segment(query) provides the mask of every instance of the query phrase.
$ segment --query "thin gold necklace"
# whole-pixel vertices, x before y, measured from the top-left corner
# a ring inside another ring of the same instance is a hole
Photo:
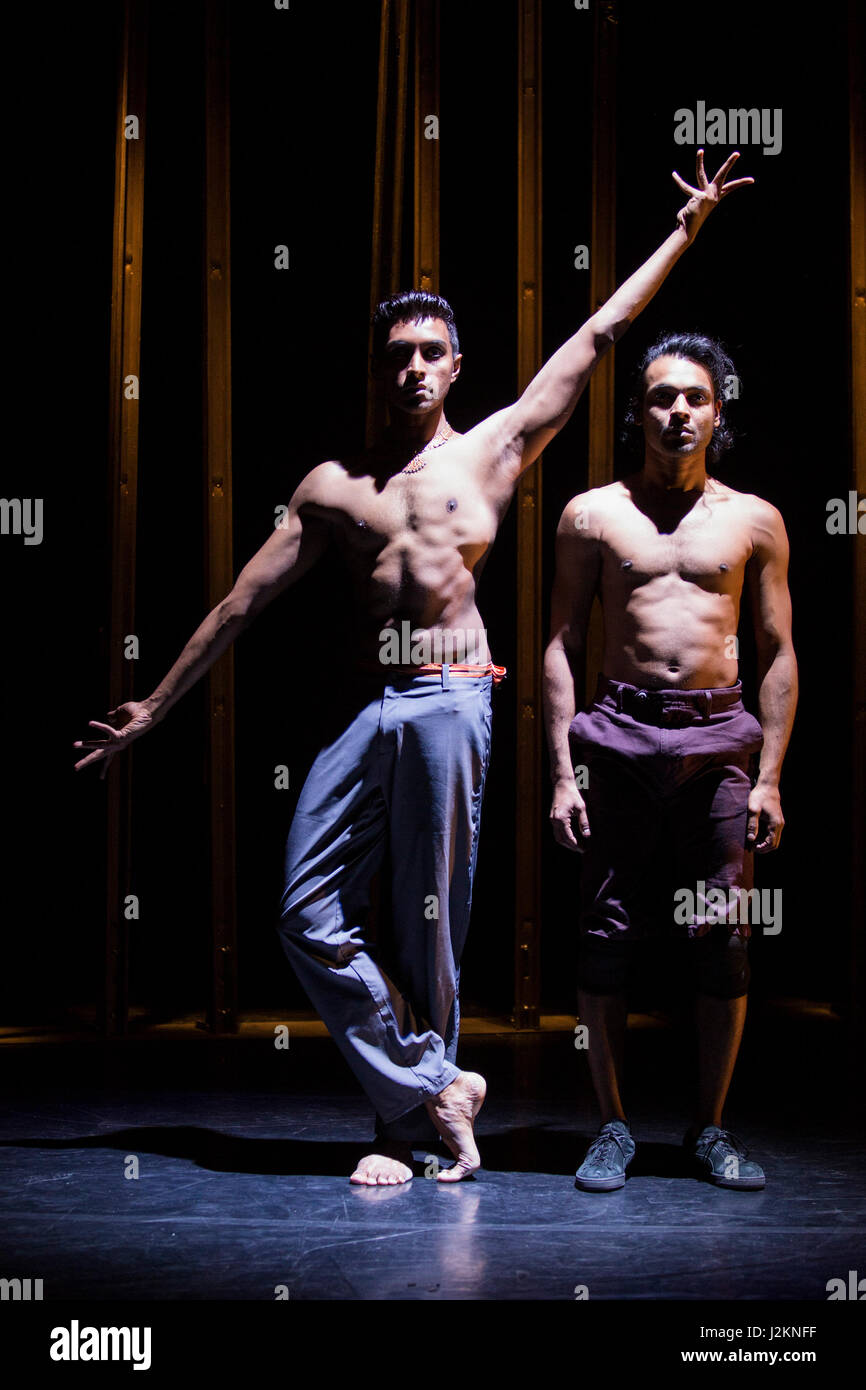
[[[446,423],[444,430],[441,434],[437,432],[433,437],[409,462],[400,472],[405,474],[416,473],[425,467],[428,460],[429,452],[442,446],[448,439],[454,435],[455,431]]]

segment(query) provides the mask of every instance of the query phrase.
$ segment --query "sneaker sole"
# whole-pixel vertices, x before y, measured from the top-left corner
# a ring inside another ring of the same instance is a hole
[[[576,1176],[575,1181],[578,1188],[585,1191],[606,1191],[617,1190],[625,1185],[626,1177],[622,1175],[604,1179],[582,1179]]]
[[[704,1179],[714,1185],[728,1189],[751,1190],[762,1190],[765,1186],[765,1180],[747,1179],[737,1180],[724,1178],[714,1174],[706,1174]]]

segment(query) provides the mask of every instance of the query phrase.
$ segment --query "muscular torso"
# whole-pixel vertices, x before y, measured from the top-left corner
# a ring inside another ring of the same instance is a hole
[[[706,490],[689,504],[675,493],[658,507],[642,501],[637,488],[633,499],[628,480],[598,491],[604,495],[599,530],[602,563],[599,582],[605,629],[603,670],[611,678],[650,688],[680,688],[723,687],[734,683],[738,676],[736,633],[746,566],[753,552],[753,499],[708,478]]]
[[[357,658],[375,660],[381,648],[381,631],[408,623],[415,634],[445,630],[469,633],[476,660],[490,660],[476,599],[477,581],[508,500],[485,482],[470,437],[458,436],[431,452],[423,469],[412,473],[387,473],[374,452],[360,459],[328,464],[319,469],[314,499],[300,510],[326,524],[346,563],[352,582]]]

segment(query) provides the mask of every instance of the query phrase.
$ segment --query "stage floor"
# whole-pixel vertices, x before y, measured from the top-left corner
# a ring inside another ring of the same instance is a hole
[[[726,1120],[769,1174],[763,1192],[727,1192],[693,1179],[683,1165],[679,1143],[688,1122],[689,1036],[665,1026],[629,1029],[630,1119],[638,1147],[625,1188],[610,1194],[576,1191],[572,1176],[596,1127],[585,1060],[568,1033],[466,1035],[460,1063],[489,1077],[489,1097],[477,1124],[483,1167],[477,1178],[448,1187],[425,1177],[425,1150],[419,1150],[418,1177],[404,1188],[353,1188],[346,1179],[372,1131],[370,1112],[330,1039],[291,1036],[288,1051],[277,1051],[267,1039],[5,1048],[0,1177],[0,1276],[43,1279],[44,1300],[273,1300],[281,1294],[293,1300],[575,1300],[827,1299],[827,1282],[864,1266],[866,1203],[863,1136],[846,1085],[840,1024],[829,1016],[794,1010],[766,1016],[748,1030]]]

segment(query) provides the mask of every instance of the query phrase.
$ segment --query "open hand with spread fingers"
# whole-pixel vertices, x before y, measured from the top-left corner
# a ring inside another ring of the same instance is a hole
[[[92,738],[74,742],[75,749],[90,749],[94,750],[75,764],[75,771],[79,771],[91,764],[100,763],[100,778],[104,779],[113,757],[153,727],[155,721],[146,704],[134,701],[125,703],[108,712],[106,717],[117,722],[118,727],[96,721],[89,721],[89,726],[102,732],[106,737],[99,739]]]
[[[739,157],[739,152],[732,153],[710,181],[707,177],[704,166],[704,151],[700,148],[697,153],[696,169],[697,187],[690,186],[674,171],[672,176],[681,190],[689,195],[688,201],[677,215],[677,222],[686,232],[690,243],[715,206],[727,195],[734,190],[754,183],[753,177],[745,177],[726,183],[727,176]]]

